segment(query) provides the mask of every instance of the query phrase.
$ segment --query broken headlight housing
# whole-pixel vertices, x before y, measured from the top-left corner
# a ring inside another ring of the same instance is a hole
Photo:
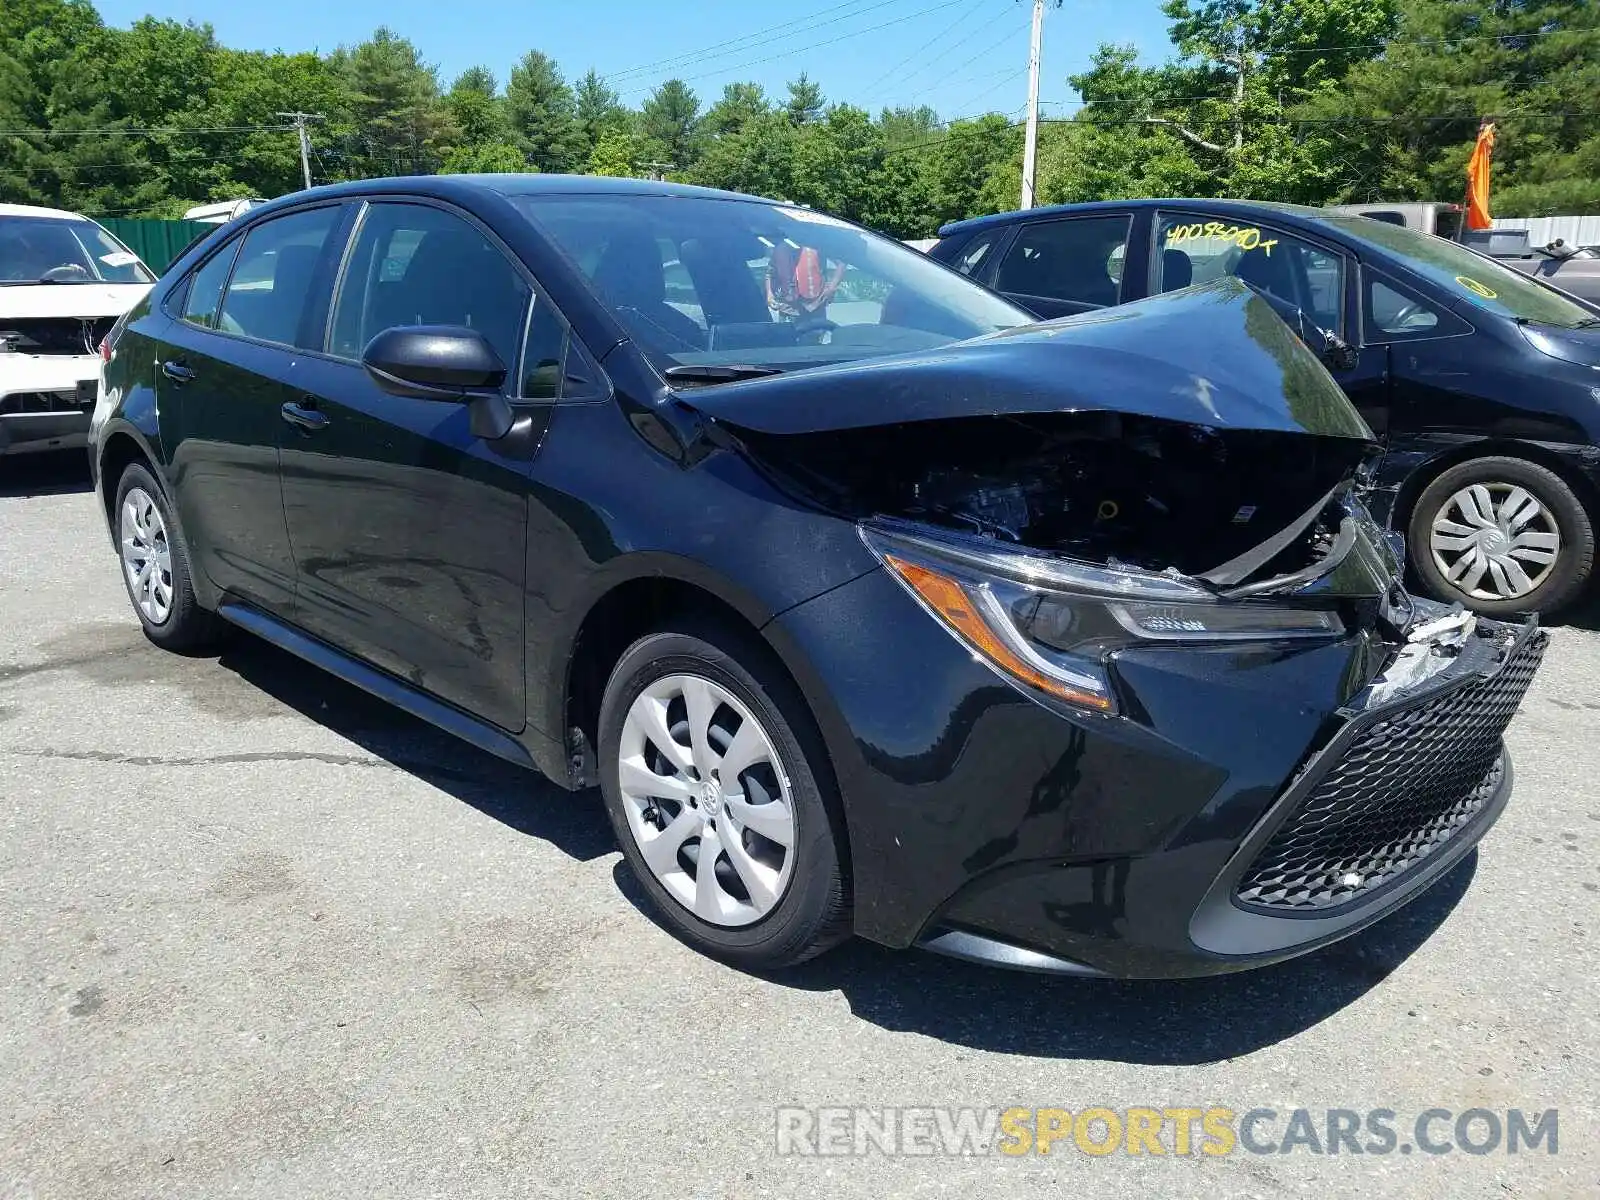
[[[1012,547],[1001,548],[959,535],[931,535],[920,527],[889,521],[876,521],[860,526],[862,540],[897,581],[979,659],[1004,676],[1076,707],[1107,714],[1116,710],[1106,662],[1114,650],[1142,643],[1208,643],[1339,637],[1345,630],[1338,614],[1330,608],[1290,607],[1261,600],[1229,601],[1190,579],[1112,564],[1094,565]]]

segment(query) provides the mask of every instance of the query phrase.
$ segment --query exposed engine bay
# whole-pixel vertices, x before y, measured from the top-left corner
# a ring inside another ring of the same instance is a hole
[[[898,424],[777,438],[741,431],[739,437],[761,462],[814,502],[848,517],[895,516],[1081,559],[1199,575],[1230,562],[1298,523],[1297,536],[1258,565],[1274,572],[1295,571],[1327,552],[1339,526],[1339,513],[1329,500],[1351,476],[1367,449],[1362,443],[1255,430],[1231,430],[1112,412],[1073,412],[985,417]]]

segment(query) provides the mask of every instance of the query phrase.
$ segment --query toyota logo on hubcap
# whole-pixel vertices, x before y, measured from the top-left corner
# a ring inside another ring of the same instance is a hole
[[[703,786],[702,803],[704,813],[709,818],[714,818],[719,815],[722,804],[722,794],[719,782],[714,779],[705,782]]]

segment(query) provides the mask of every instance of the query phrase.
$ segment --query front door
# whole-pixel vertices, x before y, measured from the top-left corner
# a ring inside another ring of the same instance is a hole
[[[200,265],[187,282],[178,319],[171,322],[160,345],[157,387],[180,521],[197,568],[216,586],[280,615],[291,615],[295,594],[295,571],[283,515],[279,478],[280,407],[286,401],[295,348],[314,338],[327,309],[314,303],[319,273],[325,278],[336,249],[344,206],[326,205],[267,220],[227,244]]]
[[[362,349],[383,328],[420,324],[469,326],[484,333],[508,369],[507,393],[516,396],[516,369],[531,290],[502,250],[462,215],[423,203],[377,202],[365,207],[334,300],[328,354],[306,357],[296,378],[297,397],[283,424],[283,498],[299,584],[299,623],[309,632],[480,718],[515,733],[525,726],[524,617],[528,452],[525,438],[492,443],[472,436],[464,404],[399,397],[379,389],[360,364]]]
[[[1386,439],[1390,426],[1392,392],[1387,347],[1363,340],[1352,300],[1358,285],[1355,262],[1339,249],[1281,229],[1200,211],[1161,213],[1157,229],[1158,252],[1151,267],[1157,293],[1229,275],[1239,278],[1264,297],[1292,327],[1298,325],[1313,344],[1320,340],[1318,330],[1334,335],[1349,345],[1350,362],[1340,363],[1324,356],[1323,362],[1375,434]]]

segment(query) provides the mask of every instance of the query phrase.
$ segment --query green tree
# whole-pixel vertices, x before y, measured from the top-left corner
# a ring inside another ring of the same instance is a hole
[[[528,170],[528,165],[522,151],[517,146],[504,142],[486,142],[474,144],[454,146],[445,153],[441,169],[446,173],[519,173]]]
[[[622,177],[636,176],[639,171],[640,148],[637,138],[624,128],[604,128],[587,161],[587,174],[599,176]]]
[[[941,127],[937,112],[931,106],[922,105],[913,107],[883,108],[877,119],[886,144],[890,148],[925,144],[935,137]]]
[[[802,72],[800,76],[787,84],[788,98],[784,106],[792,125],[801,126],[820,119],[827,104],[821,87]]]
[[[534,170],[547,172],[570,172],[577,164],[582,141],[577,127],[574,95],[553,60],[538,51],[529,51],[512,70],[506,90],[505,104],[512,135]]]
[[[1558,206],[1565,211],[1594,211],[1600,204],[1600,105],[1600,23],[1593,4],[1577,0],[1403,0],[1399,10],[1398,40],[1376,59],[1355,64],[1337,86],[1318,94],[1292,115],[1327,128],[1340,164],[1331,192],[1340,198],[1457,200],[1464,193],[1464,169],[1481,117],[1497,120],[1492,210],[1501,216]]]
[[[795,162],[798,132],[781,112],[768,112],[745,122],[737,132],[711,141],[691,172],[690,179],[699,184],[777,199],[792,199],[795,195]]]
[[[630,125],[630,114],[622,104],[618,94],[591,68],[579,82],[575,89],[575,118],[577,129],[577,145],[580,156],[586,162],[606,133],[626,132]]]
[[[335,68],[342,74],[349,93],[349,109],[352,127],[345,155],[362,173],[375,175],[431,172],[437,164],[437,157],[449,129],[448,112],[442,104],[435,67],[424,62],[414,44],[382,26],[369,39],[348,50],[341,48],[332,55]]]
[[[722,95],[707,112],[702,122],[702,130],[712,137],[724,137],[737,134],[751,121],[768,113],[770,107],[762,87],[756,82],[726,84]]]
[[[656,160],[670,163],[675,171],[688,171],[693,168],[699,152],[699,102],[694,92],[681,80],[671,79],[656,88],[642,107],[639,130],[647,152]]]
[[[510,139],[504,106],[498,94],[498,85],[492,72],[485,66],[475,66],[464,71],[453,83],[445,98],[445,104],[454,122],[458,147],[479,147],[493,143],[506,144]]]

